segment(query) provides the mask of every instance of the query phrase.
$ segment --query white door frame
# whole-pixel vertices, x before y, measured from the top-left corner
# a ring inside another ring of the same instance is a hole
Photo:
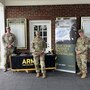
[[[32,51],[31,47],[32,41],[34,37],[34,25],[47,25],[47,47],[46,52],[51,51],[51,20],[30,20],[29,23],[29,31],[30,45],[30,53]]]

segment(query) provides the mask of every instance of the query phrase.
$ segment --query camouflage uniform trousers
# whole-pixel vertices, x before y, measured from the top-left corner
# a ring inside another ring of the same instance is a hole
[[[7,63],[8,64],[9,61],[10,63],[11,55],[13,52],[14,48],[9,48],[11,49],[6,48],[5,50],[4,59],[5,59],[4,66],[7,70],[8,67]]]
[[[77,63],[79,70],[83,73],[87,73],[87,55],[77,55],[76,57],[77,59]]]
[[[44,75],[46,73],[45,66],[45,54],[41,55],[36,56],[36,55],[33,56],[34,60],[35,68],[37,73],[40,73],[39,64],[41,67],[41,71]],[[40,60],[40,65],[39,63]]]

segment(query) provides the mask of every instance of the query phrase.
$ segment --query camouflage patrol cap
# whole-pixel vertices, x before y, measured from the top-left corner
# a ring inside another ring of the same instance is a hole
[[[83,29],[79,29],[78,32],[78,33],[83,32],[84,32]]]

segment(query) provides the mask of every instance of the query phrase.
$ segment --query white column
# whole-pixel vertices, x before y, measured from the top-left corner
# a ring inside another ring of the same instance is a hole
[[[0,65],[0,69],[4,69],[4,61],[5,63],[4,58],[4,54],[5,50],[4,52],[4,47],[2,43],[2,36],[5,32],[5,23],[4,10],[4,6],[1,2],[0,5],[0,35],[1,33],[0,37],[1,49],[1,58]]]

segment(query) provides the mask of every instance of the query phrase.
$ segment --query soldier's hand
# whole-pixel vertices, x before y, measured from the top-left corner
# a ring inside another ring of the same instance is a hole
[[[34,52],[35,55],[40,55],[40,52]]]
[[[44,51],[43,51],[39,54],[42,55],[44,54]]]
[[[8,45],[8,48],[11,48],[12,46],[13,45]]]
[[[35,55],[43,55],[45,53],[42,51],[38,52],[34,52]]]
[[[33,53],[36,55],[38,55],[38,53],[36,52]]]
[[[76,51],[76,53],[78,56],[81,52],[80,51]]]

